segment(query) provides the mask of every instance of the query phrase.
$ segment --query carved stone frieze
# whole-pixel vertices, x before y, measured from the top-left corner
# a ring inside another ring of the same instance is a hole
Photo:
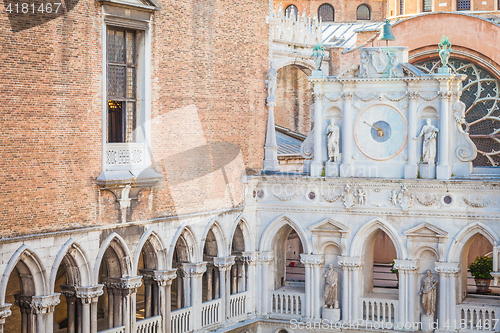
[[[120,289],[124,290],[131,289],[135,289],[139,288],[142,284],[142,279],[141,275],[136,277],[130,278],[103,278],[103,283],[106,288],[111,289]],[[78,293],[77,296],[78,298]]]
[[[417,196],[415,196],[415,198],[419,204],[426,206],[431,206],[435,203],[437,202],[438,198],[437,194],[433,199],[430,195],[426,194],[422,199]]]
[[[442,262],[444,263],[436,263],[435,270],[440,274],[446,274],[455,275],[459,273],[460,272],[460,268],[459,268],[457,263],[446,263]]]
[[[269,262],[273,260],[274,258],[274,256],[272,252],[260,252],[258,255],[258,261],[263,262]]]
[[[341,267],[352,268],[359,268],[363,266],[365,264],[364,263],[360,257],[344,257],[342,256],[338,258],[338,262]]]
[[[394,206],[400,207],[403,211],[406,211],[413,205],[414,201],[414,194],[410,193],[410,192],[406,186],[407,185],[402,185],[400,190],[397,192],[396,190],[392,190],[389,199],[390,203]]]
[[[394,269],[400,270],[403,271],[414,271],[418,269],[418,262],[413,260],[401,260],[395,259],[394,262]]]
[[[465,204],[471,207],[476,208],[484,208],[488,206],[492,203],[493,203],[494,199],[488,200],[484,202],[476,202],[470,201],[465,197],[462,198]]]
[[[226,268],[230,268],[235,262],[235,256],[232,256],[228,257],[218,257],[214,258],[214,260],[213,264],[220,269]]]
[[[53,312],[55,307],[60,303],[60,294],[56,294],[48,296],[26,296],[17,294],[14,295],[15,299],[15,304],[21,308],[29,309],[32,314],[36,314],[49,313]]]

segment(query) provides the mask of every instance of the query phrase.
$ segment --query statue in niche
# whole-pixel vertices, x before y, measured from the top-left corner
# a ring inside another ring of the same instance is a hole
[[[266,80],[268,95],[267,99],[270,100],[276,100],[277,80],[277,71],[275,67],[275,65],[273,61],[270,62],[270,67],[268,71],[268,80]]]
[[[416,138],[415,136],[414,141],[423,136],[424,139],[422,149],[422,162],[425,164],[435,165],[436,149],[436,138],[439,131],[436,127],[431,124],[431,120],[429,117],[426,121],[426,125],[423,126],[420,133]]]
[[[338,126],[336,125],[334,120],[332,119],[329,126],[328,126],[326,130],[327,140],[327,146],[328,150],[329,162],[338,162],[340,158],[339,146],[340,130]]]
[[[325,279],[324,295],[325,299],[325,306],[333,309],[339,309],[339,303],[337,299],[338,279],[338,272],[334,269],[333,264],[329,263],[329,268],[324,275]]]
[[[431,271],[427,269],[426,276],[422,281],[422,286],[419,295],[422,295],[422,304],[424,309],[425,315],[434,316],[435,312],[436,304],[436,294],[437,285],[438,281],[431,275]]]

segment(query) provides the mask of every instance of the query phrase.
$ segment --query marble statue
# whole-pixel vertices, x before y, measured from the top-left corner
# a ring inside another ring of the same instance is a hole
[[[339,146],[340,130],[338,126],[336,125],[334,120],[332,119],[329,126],[328,126],[326,130],[327,140],[327,146],[328,150],[329,162],[338,162],[340,158]]]
[[[268,95],[267,99],[270,100],[276,100],[277,80],[277,70],[276,70],[274,62],[270,61],[270,67],[268,71],[268,80],[266,80],[267,85]]]
[[[366,193],[363,189],[359,188],[356,193],[355,195],[358,199],[358,205],[364,205],[366,201]]]
[[[389,54],[390,62],[391,66],[392,66],[389,71],[389,76],[390,78],[397,77],[397,72],[399,65],[397,54],[392,54],[394,55]]]
[[[329,264],[329,268],[326,272],[324,276],[325,277],[325,281],[324,294],[326,307],[338,309],[339,307],[339,303],[337,299],[338,279],[338,272],[334,269],[332,264]]]
[[[414,141],[423,136],[424,139],[422,149],[422,162],[425,164],[435,165],[436,149],[436,138],[439,131],[436,127],[431,124],[431,120],[429,117],[426,121],[426,125],[423,126],[420,133],[416,138],[415,136]]]
[[[368,64],[370,59],[368,54],[367,52],[363,52],[361,55],[360,73],[360,77],[368,77]]]
[[[422,295],[422,304],[426,315],[434,316],[435,312],[436,304],[436,293],[437,285],[438,281],[431,275],[431,271],[427,269],[426,276],[422,281],[422,286],[419,295]]]

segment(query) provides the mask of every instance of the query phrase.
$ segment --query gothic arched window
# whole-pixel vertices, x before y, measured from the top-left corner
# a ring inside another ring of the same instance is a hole
[[[356,15],[356,19],[359,20],[370,20],[370,8],[366,5],[362,4],[357,7]]]
[[[298,10],[296,6],[294,5],[290,5],[286,7],[285,11],[285,15],[289,17],[292,17],[292,13],[295,17],[296,18],[298,18]]]
[[[457,0],[457,10],[470,10],[470,0]]]
[[[318,17],[324,22],[334,22],[334,8],[332,5],[328,4],[322,4],[318,9]]]
[[[466,126],[470,137],[477,147],[478,153],[476,159],[472,161],[474,166],[496,166],[500,165],[500,119],[500,81],[490,72],[486,69],[470,61],[450,58],[448,66],[451,67],[454,73],[467,75],[466,80],[462,82],[462,94],[460,99],[466,106],[465,116]],[[441,65],[440,61],[436,59],[414,63],[414,65],[426,73],[435,73]]]

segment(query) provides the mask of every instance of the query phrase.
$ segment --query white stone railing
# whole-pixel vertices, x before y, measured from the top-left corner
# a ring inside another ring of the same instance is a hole
[[[364,322],[369,323],[394,323],[398,320],[397,316],[398,308],[398,300],[382,299],[375,299],[361,298],[360,301],[360,313]],[[386,326],[380,327],[382,328]]]
[[[125,326],[118,326],[120,327],[116,327],[101,331],[97,332],[100,333],[125,333]]]
[[[205,302],[202,305],[202,313],[201,315],[202,327],[209,326],[214,324],[220,322],[221,314],[221,299],[216,299],[211,301]]]
[[[312,18],[306,16],[304,11],[301,16],[297,18],[294,13],[288,16],[284,12],[282,7],[279,7],[277,11],[273,11],[272,17],[274,24],[273,22],[272,39],[288,42],[306,44],[313,46],[322,42],[322,29],[321,22],[316,15]]]
[[[184,333],[192,331],[192,313],[191,315],[192,307],[186,308],[174,311],[171,314],[171,333]]]
[[[500,325],[499,321],[500,311],[500,307],[480,306],[476,306],[473,304],[459,304],[457,307],[458,314],[457,319],[458,319],[457,328],[463,331],[487,331],[500,332]]]
[[[299,316],[303,314],[305,294],[303,293],[282,292],[278,291],[271,291],[269,295],[270,295],[270,308],[272,313],[291,315],[297,315]]]
[[[230,308],[230,318],[235,317],[246,314],[246,308],[247,292],[239,292],[241,293],[234,294],[230,296],[230,300],[229,304]]]
[[[136,333],[162,333],[161,326],[161,316],[157,315],[159,316],[155,316],[144,319],[136,322]]]
[[[106,168],[115,168],[135,166],[139,166],[144,165],[145,157],[145,143],[106,143],[106,154],[105,158],[106,164]]]

